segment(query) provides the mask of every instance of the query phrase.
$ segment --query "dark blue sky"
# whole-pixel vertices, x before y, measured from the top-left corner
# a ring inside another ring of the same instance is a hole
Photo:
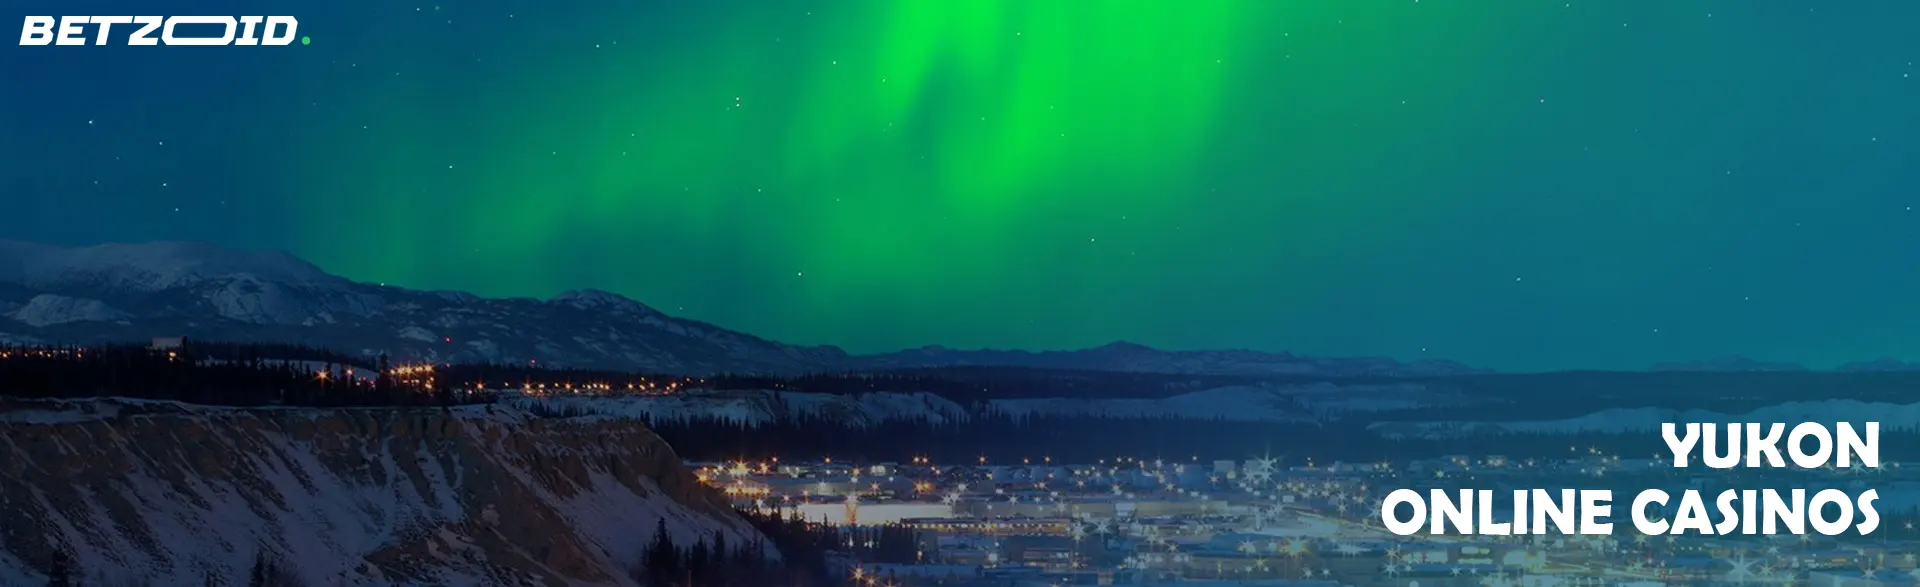
[[[29,14],[289,14],[314,44],[286,47],[0,47],[0,236],[61,244],[185,239],[292,251],[346,277],[418,287],[537,297],[584,286],[616,291],[665,310],[792,342],[837,344],[864,351],[924,345],[1059,348],[1126,340],[1168,348],[1242,347],[1319,354],[1443,357],[1500,368],[1626,367],[1731,354],[1820,365],[1885,356],[1920,359],[1920,152],[1919,5],[1909,2],[1217,2],[1195,7],[1097,1],[1053,8],[1003,0],[951,4],[754,2],[14,1],[0,12],[9,23]]]

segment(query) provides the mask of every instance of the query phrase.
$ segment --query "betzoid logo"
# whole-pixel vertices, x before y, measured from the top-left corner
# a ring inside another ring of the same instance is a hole
[[[215,46],[237,45],[244,46],[281,46],[291,44],[296,37],[298,20],[291,16],[63,16],[26,16],[19,44],[43,46],[118,45],[141,46],[162,45]]]

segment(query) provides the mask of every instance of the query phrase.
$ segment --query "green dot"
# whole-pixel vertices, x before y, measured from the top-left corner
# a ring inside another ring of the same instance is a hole
[[[309,45],[311,41],[310,37],[304,36],[301,39],[302,45]]]

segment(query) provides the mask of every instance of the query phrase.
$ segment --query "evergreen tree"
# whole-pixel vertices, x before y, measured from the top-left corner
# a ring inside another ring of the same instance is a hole
[[[695,585],[705,585],[711,583],[713,557],[711,555],[709,546],[704,539],[695,543],[686,555],[685,565],[686,573],[686,578],[690,583],[688,587]]]
[[[63,551],[55,551],[50,564],[48,574],[48,587],[74,587],[76,583],[73,577],[75,571],[71,558]]]
[[[378,356],[377,365],[377,372],[375,378],[374,387],[373,391],[377,394],[384,394],[389,387],[391,382],[389,378],[390,366],[388,355],[384,353]]]
[[[642,560],[647,584],[651,587],[664,587],[677,583],[681,574],[681,553],[674,544],[663,517],[657,523],[654,538]]]
[[[266,587],[272,572],[271,564],[266,558],[264,549],[256,553],[256,558],[250,570],[247,587]]]
[[[716,587],[723,587],[729,584],[729,568],[734,561],[734,557],[729,549],[723,533],[716,529],[713,534],[713,545],[708,562],[710,569],[705,580],[704,584]]]

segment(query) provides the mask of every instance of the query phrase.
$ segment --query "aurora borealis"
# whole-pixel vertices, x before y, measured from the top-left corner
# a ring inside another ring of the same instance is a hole
[[[351,279],[496,296],[546,296],[577,287],[613,290],[669,312],[790,342],[876,351],[924,345],[1049,349],[1127,340],[1171,349],[1250,348],[1311,354],[1446,358],[1503,369],[1617,368],[1732,354],[1821,365],[1886,356],[1920,359],[1920,211],[1920,66],[1919,7],[1906,3],[1298,1],[614,2],[172,1],[170,14],[294,14],[312,45],[266,48],[2,47],[0,236],[64,243],[185,239],[290,251]],[[29,0],[7,14],[132,14],[148,3]]]

